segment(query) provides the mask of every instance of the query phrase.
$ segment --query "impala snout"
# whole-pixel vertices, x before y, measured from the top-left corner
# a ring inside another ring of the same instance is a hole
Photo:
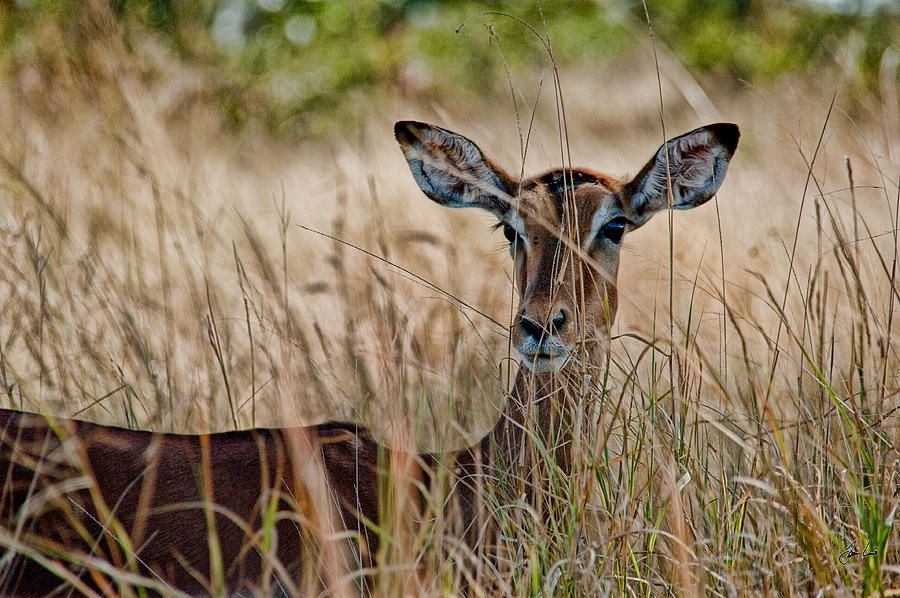
[[[518,322],[525,334],[534,338],[539,339],[545,336],[550,336],[562,333],[568,321],[567,310],[559,308],[550,320],[542,324],[531,316],[523,312],[519,315]]]
[[[544,313],[544,317],[537,316],[526,308],[520,310],[513,327],[512,336],[513,343],[523,360],[525,366],[538,373],[558,370],[566,363],[573,346],[565,340],[572,326],[571,311],[563,306],[549,310],[534,310],[538,313]]]

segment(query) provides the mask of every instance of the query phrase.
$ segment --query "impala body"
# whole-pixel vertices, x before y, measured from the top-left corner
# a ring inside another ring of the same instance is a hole
[[[339,422],[294,429],[262,429],[206,435],[155,434],[0,409],[2,488],[0,502],[5,553],[0,561],[0,595],[41,596],[66,593],[68,587],[117,591],[109,573],[111,564],[142,577],[152,593],[231,594],[257,589],[289,595],[311,590],[298,582],[312,563],[324,586],[339,582],[346,570],[373,565],[378,557],[379,527],[388,509],[408,509],[410,525],[420,525],[434,505],[421,490],[432,488],[440,478],[452,492],[446,504],[459,524],[458,532],[471,547],[485,546],[489,519],[482,500],[486,483],[506,496],[530,495],[516,474],[532,453],[524,450],[530,439],[540,438],[564,473],[571,469],[569,372],[602,365],[617,307],[616,279],[622,238],[662,209],[688,209],[706,202],[719,188],[740,136],[735,124],[711,124],[666,142],[631,181],[589,171],[557,169],[519,182],[486,157],[474,143],[461,135],[423,123],[404,121],[395,125],[395,134],[417,183],[429,198],[447,207],[478,207],[493,213],[509,242],[519,302],[510,337],[522,361],[503,414],[493,430],[474,446],[446,455],[408,455],[379,446],[364,427]],[[402,478],[408,501],[398,500],[397,480]],[[351,532],[334,540],[335,529]]]

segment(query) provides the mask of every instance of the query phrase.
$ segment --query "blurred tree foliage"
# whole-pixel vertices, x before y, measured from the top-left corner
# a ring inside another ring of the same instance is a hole
[[[860,1],[833,2],[830,10],[825,10],[822,4],[794,1],[756,0],[664,0],[648,2],[651,19],[656,32],[686,64],[701,72],[718,72],[756,83],[787,73],[810,71],[836,59],[850,60],[854,63],[843,65],[858,69],[863,85],[874,86],[883,54],[891,46],[900,51],[900,5],[897,1],[879,3],[871,10]]]
[[[228,123],[238,129],[249,122],[264,123],[270,131],[293,136],[319,132],[348,111],[359,110],[374,92],[401,93],[427,100],[432,97],[483,97],[508,92],[507,73],[537,73],[550,62],[541,43],[519,20],[550,36],[557,61],[582,66],[608,60],[647,34],[644,4],[638,0],[443,0],[115,0],[102,4],[101,9],[120,27],[128,48],[137,36],[151,37],[181,62],[217,71],[223,84],[212,93]],[[790,72],[807,72],[838,59],[858,73],[856,84],[877,91],[883,54],[900,38],[897,5],[866,12],[860,9],[826,10],[805,2],[773,0],[646,0],[654,32],[695,74],[712,73],[759,83]],[[0,63],[7,71],[47,59],[54,51],[50,38],[57,38],[56,51],[88,60],[84,46],[91,43],[92,28],[85,25],[83,0],[0,0]]]

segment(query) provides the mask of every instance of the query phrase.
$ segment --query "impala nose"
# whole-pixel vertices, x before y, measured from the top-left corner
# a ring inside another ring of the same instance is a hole
[[[568,320],[567,312],[560,307],[546,325],[542,325],[523,312],[520,316],[519,324],[525,333],[532,337],[537,341],[548,336],[559,334],[563,329]]]
[[[555,333],[561,332],[565,324],[567,319],[566,313],[561,307],[551,321],[551,330]]]

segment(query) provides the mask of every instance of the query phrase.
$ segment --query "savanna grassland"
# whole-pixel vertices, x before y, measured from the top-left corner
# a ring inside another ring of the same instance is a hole
[[[754,79],[691,62],[634,16],[614,22],[624,39],[611,59],[595,61],[588,52],[573,59],[555,48],[553,14],[527,22],[552,44],[558,69],[540,40],[506,17],[472,11],[461,35],[451,27],[430,33],[457,55],[479,52],[496,88],[489,93],[451,84],[478,71],[427,70],[428,61],[387,68],[378,85],[341,87],[298,107],[270,99],[305,77],[300,64],[285,73],[260,65],[266,86],[251,83],[246,64],[221,66],[201,42],[187,53],[156,31],[141,30],[103,3],[87,3],[79,15],[52,13],[6,53],[0,88],[0,374],[2,406],[141,429],[193,433],[347,420],[365,423],[389,446],[422,451],[454,450],[482,436],[497,418],[516,359],[507,335],[516,301],[507,246],[487,215],[442,209],[422,196],[391,134],[394,120],[428,121],[466,135],[509,172],[530,174],[565,163],[623,176],[635,174],[665,139],[710,122],[735,121],[743,130],[739,148],[717,198],[698,210],[660,217],[625,237],[619,275],[620,304],[606,372],[588,380],[576,421],[575,473],[551,489],[562,508],[540,514],[524,504],[497,505],[506,549],[499,561],[478,567],[473,592],[496,588],[499,595],[900,596],[900,546],[893,525],[900,498],[900,295],[897,234],[900,205],[900,101],[896,42],[863,68],[852,58],[868,37],[838,45],[831,55]],[[375,595],[455,595],[461,584],[455,541],[437,527],[428,535],[391,538],[372,590]],[[396,37],[390,47],[371,43],[372,53],[417,50]],[[518,53],[540,56],[534,66]],[[9,529],[0,542],[13,546]]]

